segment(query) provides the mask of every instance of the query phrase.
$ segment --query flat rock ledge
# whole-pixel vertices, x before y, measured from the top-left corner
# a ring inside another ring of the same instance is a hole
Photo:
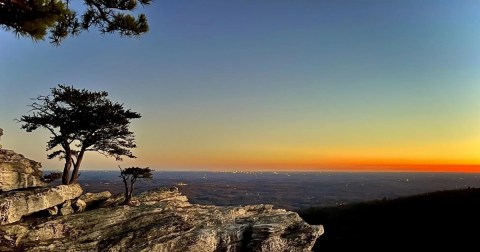
[[[0,224],[2,225],[17,222],[24,216],[44,210],[53,208],[66,202],[79,197],[83,191],[79,184],[73,184],[71,185],[62,185],[54,187],[43,187],[26,189],[22,190],[5,192],[0,195]]]
[[[230,252],[247,251],[310,251],[316,240],[323,232],[323,226],[309,225],[302,220],[297,213],[280,209],[273,209],[271,205],[256,205],[232,207],[190,204],[185,196],[181,195],[176,188],[166,189],[164,188],[142,194],[134,198],[138,206],[121,206],[101,208],[65,216],[54,216],[12,224],[0,226],[0,251],[120,251],[197,252],[213,252],[226,251]]]

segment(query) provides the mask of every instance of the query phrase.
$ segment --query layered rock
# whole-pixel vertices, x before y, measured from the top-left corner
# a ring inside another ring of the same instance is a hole
[[[58,208],[55,208],[59,205],[70,205],[70,200],[77,198],[82,194],[82,188],[77,184],[73,184],[71,185],[62,185],[54,187],[45,187],[26,190],[5,192],[5,193],[0,194],[0,224],[6,224],[19,221],[22,217],[44,210],[48,210],[50,213],[57,212]],[[62,214],[66,214],[69,210],[65,207],[60,209]]]
[[[44,186],[47,184],[41,181],[42,173],[39,169],[41,168],[41,164],[38,162],[29,159],[20,154],[18,154],[11,150],[0,149],[0,191],[8,191],[16,189],[33,187]]]
[[[46,218],[42,221],[28,221],[16,224],[0,226],[0,251],[15,251],[20,249],[24,251],[179,251],[183,252],[196,251],[310,251],[317,237],[323,233],[323,227],[309,225],[302,220],[297,213],[279,209],[273,209],[271,205],[259,205],[239,207],[225,207],[189,204],[185,196],[180,194],[176,188],[162,189],[140,195],[133,199],[139,202],[139,207],[123,206],[96,209],[71,215]]]
[[[108,191],[102,191],[104,192],[92,193],[90,192],[82,195],[80,198],[86,205],[88,207],[93,205],[98,204],[107,200],[110,198],[111,198],[112,194]]]

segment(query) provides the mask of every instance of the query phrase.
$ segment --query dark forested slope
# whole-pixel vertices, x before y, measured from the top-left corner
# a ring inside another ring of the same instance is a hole
[[[454,251],[469,251],[473,248],[478,248],[478,241],[480,241],[480,188],[470,189],[440,191],[415,196],[353,204],[333,207],[311,208],[300,212],[301,216],[310,224],[323,224],[326,232],[317,241],[313,251],[389,251],[396,250],[415,251],[419,249],[437,250],[454,249]]]

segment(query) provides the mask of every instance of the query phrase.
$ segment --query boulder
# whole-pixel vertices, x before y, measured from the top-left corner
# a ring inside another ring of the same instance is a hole
[[[118,194],[116,194],[107,199],[107,200],[99,202],[98,207],[102,208],[109,207],[115,207],[121,205],[124,201],[124,194],[122,193]]]
[[[26,158],[22,155],[18,154],[11,150],[0,149],[0,191],[8,191],[17,189],[44,186],[48,185],[45,182],[41,181],[42,173],[39,169],[42,167],[40,163]]]
[[[82,192],[82,188],[77,184],[73,184],[71,185],[62,185],[54,187],[45,187],[26,190],[5,192],[0,195],[0,224],[2,225],[12,223],[20,220],[22,216],[26,216],[39,211],[45,210],[64,203],[65,202],[80,196]]]
[[[86,202],[82,201],[84,200],[78,199],[74,201],[73,206],[75,212],[81,212],[85,211],[85,210],[87,206]]]
[[[309,225],[302,220],[297,213],[280,209],[275,209],[270,205],[239,206],[235,207],[187,204],[183,197],[176,189],[158,189],[133,198],[141,204],[135,207],[124,206],[101,208],[71,215],[46,218],[42,221],[29,220],[16,224],[0,226],[0,251],[15,251],[19,249],[23,251],[167,251],[187,252],[192,251],[228,251],[310,251],[316,240],[323,232],[323,226]]]
[[[86,193],[82,195],[81,195],[79,199],[85,202],[87,207],[92,205],[99,204],[111,198],[112,194],[108,191],[102,191],[104,192],[92,193]]]
[[[74,210],[71,204],[71,202],[72,201],[68,200],[61,204],[59,211],[59,214],[63,216],[65,216],[74,213]]]

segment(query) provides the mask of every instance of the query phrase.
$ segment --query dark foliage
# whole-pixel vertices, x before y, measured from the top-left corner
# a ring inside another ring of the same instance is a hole
[[[128,205],[130,202],[133,194],[134,188],[134,183],[135,183],[137,179],[151,179],[153,175],[152,174],[153,170],[152,170],[148,167],[144,168],[136,167],[130,167],[123,169],[119,166],[120,172],[121,170],[120,176],[123,180],[125,187],[125,200],[122,204]],[[130,182],[130,186],[128,185]]]
[[[48,174],[41,177],[41,179],[43,182],[50,183],[54,181],[62,178],[63,173],[61,172],[52,172]]]
[[[465,189],[463,190],[442,191],[409,197],[347,205],[335,207],[313,208],[300,212],[301,217],[310,224],[323,224],[325,229],[325,234],[318,238],[313,251],[420,251],[424,249],[428,251],[441,251],[451,247],[455,251],[468,251],[477,246],[478,236],[477,230],[480,225],[480,189]]]
[[[57,157],[66,161],[63,172],[62,183],[67,184],[76,183],[80,166],[86,151],[90,151],[102,153],[106,156],[114,157],[121,161],[123,156],[135,158],[130,149],[136,147],[133,133],[128,129],[131,119],[141,118],[140,114],[123,108],[123,104],[114,103],[107,98],[108,92],[93,92],[83,89],[76,89],[71,86],[60,85],[51,89],[51,95],[37,97],[31,107],[31,115],[23,115],[19,121],[23,123],[22,129],[31,132],[39,128],[45,128],[52,134],[47,144],[46,150],[51,152],[46,156],[50,159]],[[73,172],[69,173],[73,164]]]
[[[43,40],[48,33],[51,42],[58,45],[62,40],[71,35],[77,35],[82,31],[87,30],[91,27],[97,27],[103,33],[112,33],[117,32],[124,36],[138,36],[148,31],[149,27],[145,14],[140,14],[136,17],[130,14],[133,11],[138,8],[138,3],[143,6],[149,5],[152,0],[84,0],[83,4],[85,8],[84,12],[79,14],[69,5],[71,0],[0,0],[0,26],[7,30],[11,30],[18,35],[29,37],[35,40]]]

